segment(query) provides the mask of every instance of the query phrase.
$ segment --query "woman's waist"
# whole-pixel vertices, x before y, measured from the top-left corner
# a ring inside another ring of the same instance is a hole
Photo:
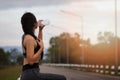
[[[35,63],[31,65],[29,64],[24,64],[22,68],[22,71],[29,70],[27,69],[39,68],[39,63]]]
[[[29,64],[28,60],[26,59],[28,58],[24,58],[23,61],[23,65]],[[35,62],[34,60],[34,63],[39,63],[39,59],[38,58]]]

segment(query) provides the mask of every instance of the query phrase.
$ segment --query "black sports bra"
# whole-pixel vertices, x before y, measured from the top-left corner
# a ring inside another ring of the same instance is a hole
[[[26,58],[27,57],[26,53],[26,49],[24,45],[23,44],[24,36],[26,35],[23,35],[22,40],[22,45],[25,50],[25,52],[23,52],[23,56]],[[34,49],[34,55],[40,48],[40,47],[38,43],[37,44],[37,45]],[[41,60],[43,57],[43,50],[41,54]]]

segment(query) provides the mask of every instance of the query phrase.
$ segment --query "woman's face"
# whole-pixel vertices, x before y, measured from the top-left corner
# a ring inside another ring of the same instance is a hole
[[[36,28],[37,30],[38,24],[38,23],[34,23],[33,31],[34,33]]]
[[[37,21],[35,24],[34,22],[34,29],[37,29],[38,25]]]

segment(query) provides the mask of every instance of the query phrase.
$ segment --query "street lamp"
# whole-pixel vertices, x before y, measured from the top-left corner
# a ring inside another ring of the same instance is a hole
[[[83,17],[72,12],[63,10],[60,10],[60,12],[70,15],[77,17],[79,17],[80,20],[81,18],[81,35],[83,40],[83,37]],[[82,49],[82,64],[84,64],[84,57],[85,59],[84,54],[84,42],[82,41],[81,47]]]
[[[118,71],[117,66],[118,68],[118,45],[117,32],[117,0],[115,0],[115,40],[116,38],[115,43],[115,61],[116,71],[116,75]]]

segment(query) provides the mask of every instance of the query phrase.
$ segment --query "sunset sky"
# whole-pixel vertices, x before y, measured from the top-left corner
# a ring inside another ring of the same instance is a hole
[[[20,20],[21,20],[21,16],[26,12],[31,12],[36,16],[37,20],[41,19],[45,20],[49,20],[50,24],[44,28],[43,35],[44,43],[46,48],[50,47],[49,46],[49,40],[52,36],[56,36],[63,32],[68,32],[72,34],[73,34],[76,32],[80,34],[83,32],[83,38],[85,39],[90,38],[93,44],[97,42],[97,36],[98,32],[110,31],[114,33],[115,33],[115,0],[11,0],[0,0],[1,3],[0,8],[0,46],[20,46],[21,44],[21,37],[23,33],[22,30]],[[117,14],[118,24],[118,35],[120,38],[120,22],[119,24],[120,18],[120,0],[117,0],[117,10],[118,16]],[[37,35],[37,30],[36,33]]]

